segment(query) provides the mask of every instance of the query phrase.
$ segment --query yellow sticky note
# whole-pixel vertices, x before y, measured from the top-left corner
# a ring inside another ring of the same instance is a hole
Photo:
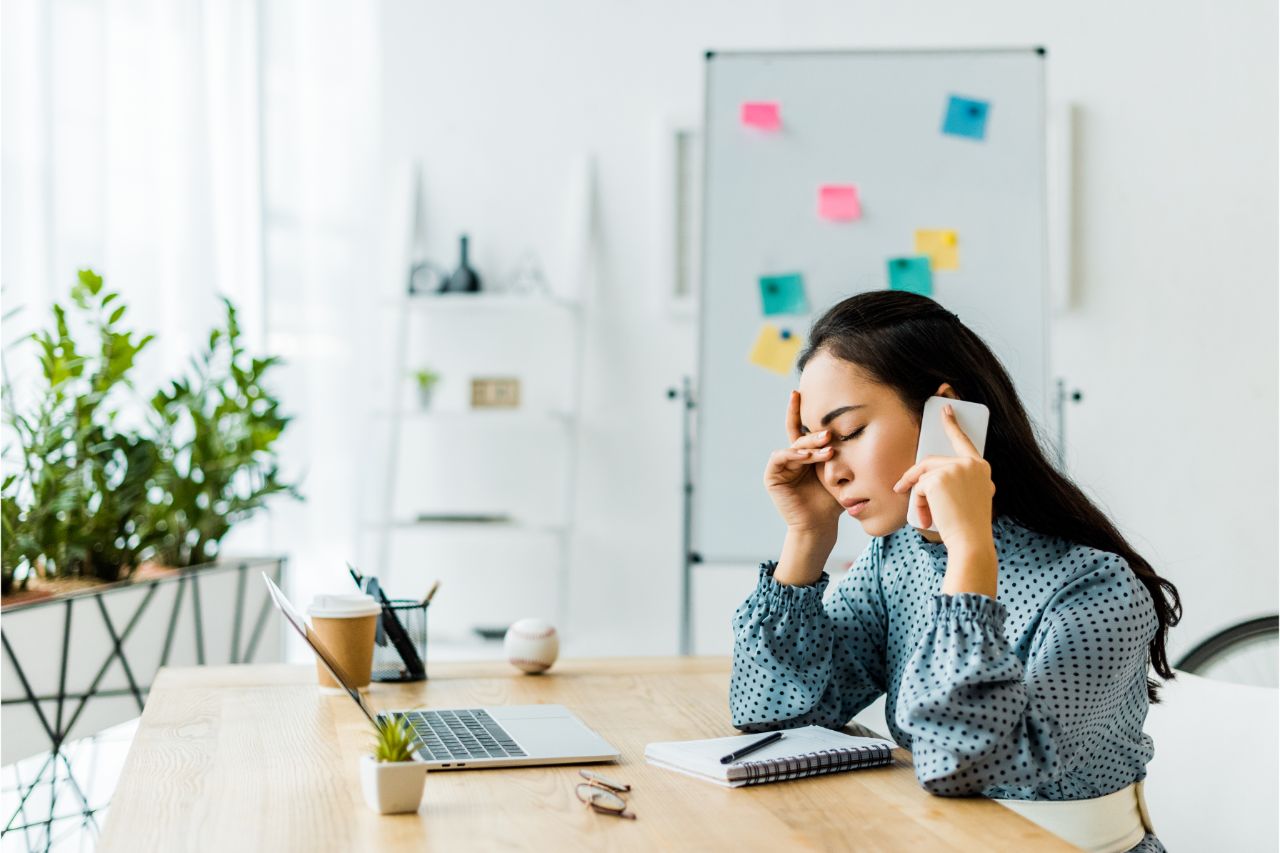
[[[748,358],[751,363],[782,375],[788,374],[792,369],[801,347],[801,339],[789,330],[781,329],[774,325],[766,323],[762,327]]]
[[[959,268],[958,242],[957,232],[953,230],[920,229],[915,231],[915,254],[929,256],[931,270],[955,270]]]

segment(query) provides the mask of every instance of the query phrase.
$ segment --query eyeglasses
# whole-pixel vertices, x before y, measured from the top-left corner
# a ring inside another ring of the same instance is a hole
[[[630,790],[630,786],[613,780],[591,771],[579,770],[580,775],[590,781],[576,785],[576,794],[580,801],[597,812],[627,819],[635,820],[637,815],[626,810],[626,801],[618,794]]]

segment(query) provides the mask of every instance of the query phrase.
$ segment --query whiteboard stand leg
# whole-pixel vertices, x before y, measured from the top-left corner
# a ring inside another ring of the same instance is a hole
[[[1067,394],[1065,379],[1057,378],[1056,385],[1055,409],[1057,426],[1056,445],[1056,460],[1059,470],[1065,473],[1066,467],[1066,438],[1065,434],[1066,406],[1068,400],[1079,403],[1082,399],[1082,393],[1078,388]]]
[[[682,386],[680,390],[672,388],[667,391],[668,399],[680,399],[683,404],[681,408],[682,423],[682,520],[679,654],[686,655],[692,654],[692,573],[694,565],[701,562],[700,556],[692,552],[692,498],[693,494],[692,467],[692,447],[693,413],[695,406],[690,377],[682,377]]]

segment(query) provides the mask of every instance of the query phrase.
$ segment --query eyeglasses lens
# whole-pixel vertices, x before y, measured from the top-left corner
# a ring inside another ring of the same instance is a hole
[[[576,785],[576,792],[579,799],[599,811],[614,813],[622,813],[626,808],[626,803],[618,796],[608,791],[593,785],[584,783]]]
[[[592,784],[618,793],[630,791],[630,786],[598,773],[591,771],[580,770],[578,774],[590,780]]]

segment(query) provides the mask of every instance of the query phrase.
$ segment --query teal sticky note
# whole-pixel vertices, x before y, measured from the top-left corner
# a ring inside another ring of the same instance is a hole
[[[784,314],[808,314],[809,310],[802,274],[797,273],[760,276],[759,282],[764,316]]]
[[[928,256],[890,258],[887,263],[890,289],[910,292],[926,296],[932,296],[932,275]]]
[[[944,134],[964,137],[982,141],[985,137],[986,128],[990,105],[987,101],[955,95],[950,95],[942,128]]]

